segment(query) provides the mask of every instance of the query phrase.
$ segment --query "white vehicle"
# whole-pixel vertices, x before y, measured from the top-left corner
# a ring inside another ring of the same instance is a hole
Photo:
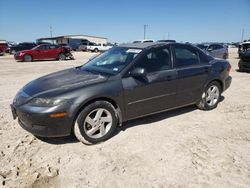
[[[106,51],[113,47],[113,46],[108,45],[104,44],[102,44],[90,43],[92,42],[88,43],[87,47],[87,51],[96,52],[102,51]]]
[[[154,42],[154,40],[150,39],[143,39],[145,40],[141,40],[133,41],[133,43],[143,43],[150,42]]]

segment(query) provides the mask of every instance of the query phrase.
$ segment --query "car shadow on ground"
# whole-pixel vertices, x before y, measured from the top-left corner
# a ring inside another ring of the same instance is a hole
[[[124,122],[122,126],[117,128],[117,130],[112,137],[116,136],[117,135],[122,131],[126,131],[127,129],[132,128],[136,126],[145,126],[151,123],[155,123],[160,121],[166,119],[184,114],[192,112],[199,109],[194,105],[190,105],[192,106],[188,106],[172,110],[155,114],[143,117],[125,122]],[[42,138],[38,137],[38,139],[45,142],[49,144],[58,145],[66,144],[75,143],[79,142],[73,134],[72,135],[63,137],[53,138]],[[224,96],[221,96],[219,102],[221,102],[225,99]]]
[[[136,126],[140,126],[144,125],[144,126],[148,124],[153,123],[166,119],[177,116],[184,114],[189,113],[198,109],[197,108],[195,105],[191,105],[193,106],[189,106],[180,108],[173,110],[168,111],[155,114],[147,116],[132,120],[125,122],[122,127],[118,128],[118,132],[117,134],[121,131],[126,131],[126,129],[132,128]]]
[[[236,72],[243,73],[250,73],[250,70],[243,70],[235,69]]]

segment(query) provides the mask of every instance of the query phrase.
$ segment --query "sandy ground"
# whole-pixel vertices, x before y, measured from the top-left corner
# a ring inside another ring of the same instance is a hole
[[[223,94],[224,100],[219,104],[217,109],[207,112],[199,110],[192,106],[128,122],[120,129],[114,137],[103,143],[91,146],[87,146],[80,143],[73,137],[50,139],[43,141],[39,140],[21,128],[12,118],[9,105],[17,91],[29,81],[38,77],[55,71],[82,64],[93,54],[80,52],[74,53],[76,59],[63,62],[49,61],[26,63],[16,63],[11,55],[0,57],[0,142],[0,187],[109,187],[170,187],[174,188],[185,187],[239,187],[246,188],[250,187],[250,73],[240,73],[236,71],[238,62],[236,49],[230,49],[230,62],[232,66],[231,74],[233,78],[233,82],[230,88]]]

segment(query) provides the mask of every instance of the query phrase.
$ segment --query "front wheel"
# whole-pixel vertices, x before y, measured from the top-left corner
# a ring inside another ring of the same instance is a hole
[[[73,129],[73,131],[77,139],[82,142],[86,144],[94,144],[100,142],[102,142],[112,137],[117,126],[117,121],[116,111],[112,104],[108,102],[104,101],[97,101],[87,106],[81,111],[76,120]]]
[[[33,60],[31,55],[25,55],[24,57],[24,61],[27,62],[31,62]]]
[[[221,89],[222,91],[220,84],[218,82],[214,81],[215,82],[211,82],[206,88],[201,97],[200,101],[196,104],[199,109],[206,110],[211,110],[217,107],[218,104],[221,96]]]

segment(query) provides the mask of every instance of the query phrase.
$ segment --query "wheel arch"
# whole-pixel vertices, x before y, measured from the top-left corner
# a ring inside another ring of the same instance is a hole
[[[29,53],[28,53],[24,55],[23,56],[23,62],[25,57],[26,56],[28,55],[31,56],[32,59],[30,60],[33,61],[34,60],[33,55]]]
[[[122,120],[122,116],[121,109],[115,100],[112,99],[108,97],[96,97],[98,98],[94,98],[81,104],[78,108],[76,112],[73,116],[73,121],[71,126],[71,130],[72,130],[76,120],[78,116],[83,109],[90,104],[95,102],[98,101],[105,101],[110,103],[111,104],[112,104],[116,111],[116,115],[118,119],[118,126],[121,126]]]
[[[214,82],[218,82],[220,85],[222,91],[221,91],[222,93],[224,89],[224,85],[222,81],[218,78],[211,80],[206,84],[206,88],[210,83]]]

